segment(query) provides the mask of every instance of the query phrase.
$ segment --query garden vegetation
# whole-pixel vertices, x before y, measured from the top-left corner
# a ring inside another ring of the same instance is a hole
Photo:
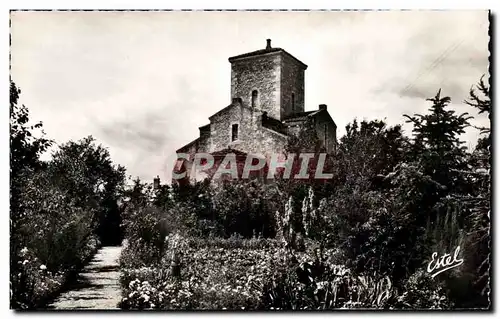
[[[91,256],[110,229],[122,226],[110,237],[126,239],[120,260],[122,297],[121,309],[202,310],[309,310],[342,309],[432,309],[490,308],[490,269],[491,137],[489,128],[478,128],[482,134],[474,150],[468,150],[459,136],[470,126],[471,114],[456,114],[449,107],[450,99],[439,92],[427,101],[429,107],[426,113],[404,115],[412,130],[408,137],[400,125],[388,126],[384,120],[353,121],[346,126],[346,133],[338,142],[336,151],[329,156],[327,166],[335,176],[327,181],[278,179],[273,183],[254,180],[223,182],[206,180],[184,185],[162,185],[156,188],[137,179],[128,187],[124,187],[125,169],[111,162],[108,152],[89,137],[59,146],[49,161],[41,161],[40,156],[52,143],[41,134],[35,137],[42,124],[28,125],[28,109],[17,105],[18,89],[11,83],[11,283],[12,305],[16,308],[35,308],[63,284],[69,274]],[[433,252],[452,253],[458,245],[464,260],[462,265],[431,278],[426,269]],[[471,90],[466,103],[474,113],[491,115],[490,88],[481,80]],[[322,151],[317,139],[307,126],[299,136],[290,138],[285,154],[305,152],[317,154]]]

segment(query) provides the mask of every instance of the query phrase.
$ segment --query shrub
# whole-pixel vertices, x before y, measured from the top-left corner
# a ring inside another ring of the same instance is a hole
[[[53,294],[60,289],[72,273],[82,266],[87,259],[94,254],[99,244],[93,232],[94,226],[92,218],[93,212],[77,207],[67,194],[51,183],[49,175],[44,172],[39,172],[24,181],[25,186],[20,196],[22,200],[21,212],[16,217],[18,224],[16,232],[12,237],[15,255],[11,257],[15,264],[11,269],[11,307],[18,309],[29,309],[40,306]]]
[[[396,305],[398,308],[417,309],[448,309],[452,307],[452,303],[450,302],[444,289],[439,283],[435,281],[427,274],[424,271],[420,270],[410,276],[405,285],[402,294],[397,299]]]
[[[292,263],[283,271],[268,281],[264,286],[263,305],[264,309],[291,310],[320,310],[340,308],[382,308],[387,307],[395,294],[390,280],[386,277],[379,280],[363,276],[354,276],[349,269],[341,265],[335,265],[329,260],[322,257],[321,253],[315,255],[313,260],[303,261],[299,263]]]

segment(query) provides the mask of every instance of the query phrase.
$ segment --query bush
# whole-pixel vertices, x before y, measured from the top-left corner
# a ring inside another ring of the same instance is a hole
[[[291,264],[280,273],[265,284],[263,296],[263,305],[265,309],[288,310],[322,310],[340,308],[364,308],[371,309],[388,307],[396,292],[393,288],[391,282],[387,277],[377,280],[370,277],[353,275],[349,269],[342,265],[336,265],[320,254],[315,254],[314,259]]]
[[[223,230],[223,236],[226,238],[234,234],[238,234],[245,238],[257,237],[274,237],[276,228],[274,218],[275,213],[274,206],[272,202],[275,194],[258,182],[254,181],[240,181],[232,183],[222,183],[216,186],[211,199],[214,219],[220,225]]]
[[[82,266],[87,259],[95,253],[99,244],[97,239],[93,233],[92,211],[86,211],[76,206],[72,200],[62,191],[51,184],[49,176],[43,172],[39,172],[24,181],[25,187],[20,195],[22,201],[21,212],[15,217],[18,224],[16,232],[12,237],[15,255],[11,257],[15,264],[11,269],[11,307],[18,309],[29,309],[40,306],[63,286],[72,273]]]
[[[452,302],[448,299],[447,294],[443,287],[423,271],[419,270],[410,276],[405,285],[402,294],[397,299],[396,305],[400,308],[425,310],[430,309],[448,309],[452,307]]]

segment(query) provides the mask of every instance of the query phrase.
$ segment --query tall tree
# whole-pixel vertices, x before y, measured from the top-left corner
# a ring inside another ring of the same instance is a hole
[[[24,246],[24,238],[20,229],[25,223],[25,219],[27,215],[27,208],[22,199],[24,190],[27,186],[32,176],[44,166],[40,159],[40,155],[48,149],[53,142],[46,138],[42,128],[42,122],[34,124],[30,123],[29,112],[27,107],[18,103],[21,91],[11,80],[10,85],[10,259],[11,281],[13,292],[12,304],[18,307],[20,300],[20,292],[27,288],[19,287],[23,284],[16,285],[18,277],[12,277],[19,273],[19,252]]]
[[[390,173],[394,168],[398,164],[403,160],[407,152],[408,142],[407,138],[403,135],[402,130],[400,125],[390,127],[382,120],[376,120],[368,121],[364,120],[360,123],[355,119],[353,122],[346,125],[346,134],[340,139],[339,148],[339,155],[338,159],[344,163],[339,166],[344,166],[344,173],[354,176],[361,177],[371,180],[378,175],[384,175]]]
[[[466,168],[466,147],[462,144],[466,143],[460,139],[460,135],[464,133],[466,128],[470,126],[469,119],[473,118],[468,113],[464,113],[457,115],[454,110],[449,110],[447,107],[451,100],[448,96],[441,97],[441,90],[439,90],[435,97],[426,100],[433,103],[429,109],[429,113],[424,115],[416,114],[412,116],[404,115],[408,120],[406,121],[413,124],[413,154],[416,160],[420,161],[424,170],[424,174],[428,175],[437,182],[446,187],[447,191],[464,185],[460,175],[457,171]]]
[[[459,196],[458,200],[470,211],[468,218],[467,233],[468,245],[467,249],[471,252],[465,266],[473,276],[472,294],[466,296],[469,303],[474,306],[480,306],[487,307],[489,303],[490,281],[490,271],[491,265],[490,261],[491,245],[491,221],[490,217],[491,209],[491,159],[491,131],[490,127],[477,127],[482,135],[470,157],[469,164],[469,170],[463,173],[469,178],[471,187],[470,194]],[[491,123],[491,113],[492,109],[490,91],[490,87],[483,81],[484,75],[477,85],[470,90],[468,100],[463,101],[467,104],[477,109],[478,113],[482,114],[486,113]]]
[[[11,81],[10,84],[10,201],[12,218],[19,213],[20,206],[19,197],[23,181],[20,175],[24,173],[29,175],[28,170],[32,173],[43,166],[39,156],[51,146],[53,142],[45,137],[45,134],[42,128],[42,121],[35,124],[30,123],[28,108],[24,105],[19,105],[18,101],[21,93],[20,89],[16,87],[15,83]]]
[[[95,210],[94,221],[101,239],[107,244],[119,244],[119,239],[121,235],[119,226],[121,221],[118,204],[119,197],[123,190],[125,175],[125,167],[113,164],[108,150],[101,145],[98,145],[92,135],[76,142],[71,141],[60,146],[59,150],[54,152],[48,168],[56,182],[61,188],[66,190],[69,196],[75,200],[75,205],[84,209]]]
[[[484,81],[484,74],[480,79],[479,83],[475,87],[471,87],[469,94],[469,98],[463,102],[477,109],[479,114],[486,113],[491,124],[491,109],[492,109],[490,93],[490,88]],[[488,134],[488,138],[491,131],[490,127],[478,127],[483,134]]]

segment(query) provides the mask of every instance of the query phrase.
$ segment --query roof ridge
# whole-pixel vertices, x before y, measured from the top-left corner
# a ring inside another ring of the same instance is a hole
[[[309,111],[299,112],[291,114],[282,120],[284,121],[296,118],[305,117],[303,116],[309,115],[313,113],[320,111],[318,110],[313,110]]]
[[[282,52],[286,54],[296,61],[300,63],[306,70],[308,66],[297,58],[285,50],[281,48],[277,48],[261,49],[241,54],[234,56],[228,58],[228,61],[231,63],[235,61],[235,60],[263,55],[270,53],[273,53]]]

